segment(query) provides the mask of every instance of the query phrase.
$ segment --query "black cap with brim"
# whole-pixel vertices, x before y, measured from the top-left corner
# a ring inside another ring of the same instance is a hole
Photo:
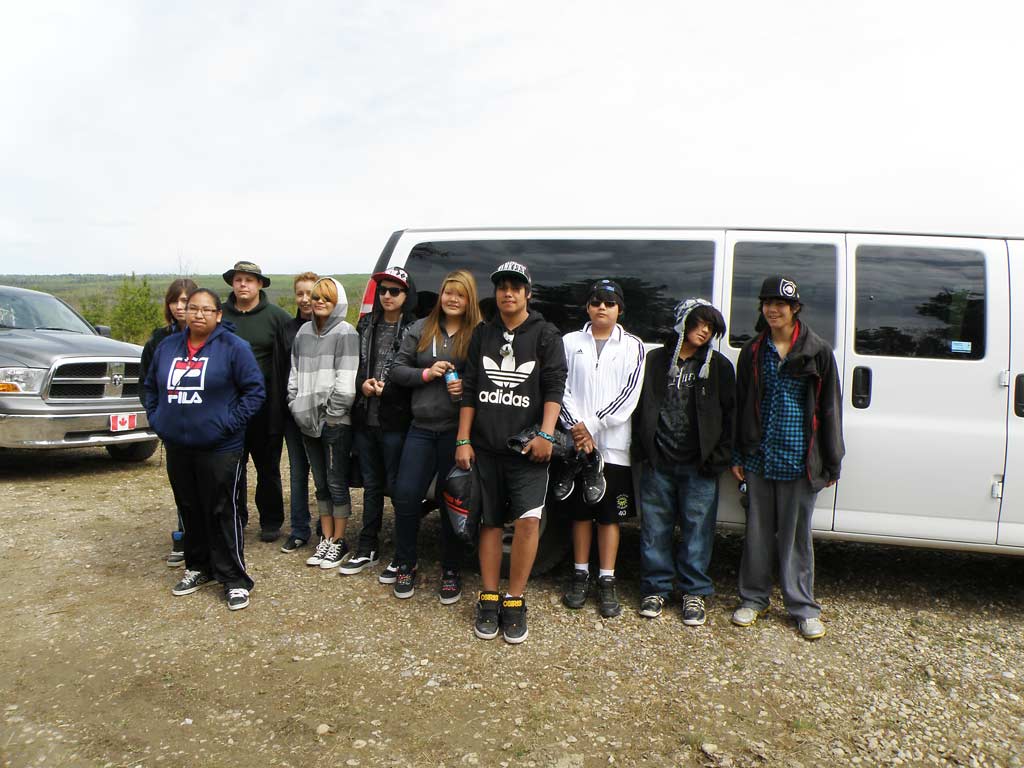
[[[504,279],[516,280],[525,283],[528,287],[532,286],[532,280],[529,271],[525,265],[515,261],[507,261],[499,266],[491,275],[491,280],[494,285],[498,285]]]
[[[768,299],[779,299],[791,302],[800,302],[800,297],[798,287],[795,281],[781,275],[775,275],[765,279],[762,284],[758,297],[762,301]]]

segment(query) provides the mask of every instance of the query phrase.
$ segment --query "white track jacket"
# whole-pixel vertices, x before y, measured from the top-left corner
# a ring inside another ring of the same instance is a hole
[[[563,339],[568,374],[560,417],[563,426],[568,430],[581,420],[587,427],[606,462],[622,466],[630,466],[631,416],[638,402],[643,383],[645,356],[644,342],[617,324],[598,359],[595,342],[589,321],[582,330],[566,334]]]

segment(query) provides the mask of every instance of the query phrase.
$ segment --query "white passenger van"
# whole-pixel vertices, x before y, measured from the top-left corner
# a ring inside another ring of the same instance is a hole
[[[489,273],[509,258],[528,264],[534,281],[532,305],[565,333],[583,326],[586,288],[597,278],[610,277],[623,286],[627,307],[622,323],[647,342],[662,342],[672,336],[672,307],[689,295],[708,298],[724,312],[729,328],[718,349],[734,362],[743,343],[753,335],[762,278],[782,273],[797,281],[804,307],[801,317],[833,347],[842,377],[846,455],[839,484],[819,493],[813,524],[818,537],[1024,555],[1024,310],[1011,311],[1011,291],[1024,292],[1024,240],[995,237],[831,231],[656,228],[534,229],[412,229],[393,233],[373,270],[403,265],[420,287],[421,312],[430,309],[442,276],[454,268],[468,268],[478,280],[485,315],[494,310]],[[722,476],[718,521],[728,527],[743,526],[744,512],[730,475]],[[566,535],[563,547],[548,540],[537,559],[541,571],[569,545]],[[368,312],[372,286],[368,286],[363,309]],[[558,528],[549,525],[544,540]]]

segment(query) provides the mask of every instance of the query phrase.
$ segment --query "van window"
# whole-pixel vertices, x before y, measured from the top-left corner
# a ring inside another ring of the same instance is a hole
[[[730,318],[728,331],[730,346],[738,348],[755,335],[755,327],[760,316],[758,312],[760,287],[765,278],[774,275],[783,275],[796,281],[803,306],[800,315],[814,331],[831,346],[835,347],[836,319],[837,249],[833,244],[775,242],[737,242],[734,249]]]
[[[975,360],[985,356],[985,256],[979,251],[941,248],[890,246],[859,246],[856,251],[855,351],[859,354],[884,356]]]
[[[588,320],[584,306],[590,285],[598,279],[608,277],[623,287],[627,309],[622,322],[626,328],[646,341],[663,342],[674,337],[672,311],[678,301],[691,296],[710,298],[713,288],[715,245],[713,241],[653,240],[558,240],[554,239],[516,240],[504,239],[424,242],[413,246],[406,267],[416,283],[420,298],[418,312],[422,316],[434,306],[443,275],[457,268],[466,268],[476,277],[484,317],[492,317],[494,310],[493,290],[489,275],[496,267],[507,260],[521,261],[530,270],[534,285],[531,305],[564,333],[579,329]]]

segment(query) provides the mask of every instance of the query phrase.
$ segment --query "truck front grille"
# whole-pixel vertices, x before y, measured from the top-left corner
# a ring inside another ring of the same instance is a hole
[[[62,401],[75,400],[131,400],[140,397],[141,385],[139,378],[142,366],[136,361],[114,360],[77,360],[58,363],[54,370],[45,399]]]

